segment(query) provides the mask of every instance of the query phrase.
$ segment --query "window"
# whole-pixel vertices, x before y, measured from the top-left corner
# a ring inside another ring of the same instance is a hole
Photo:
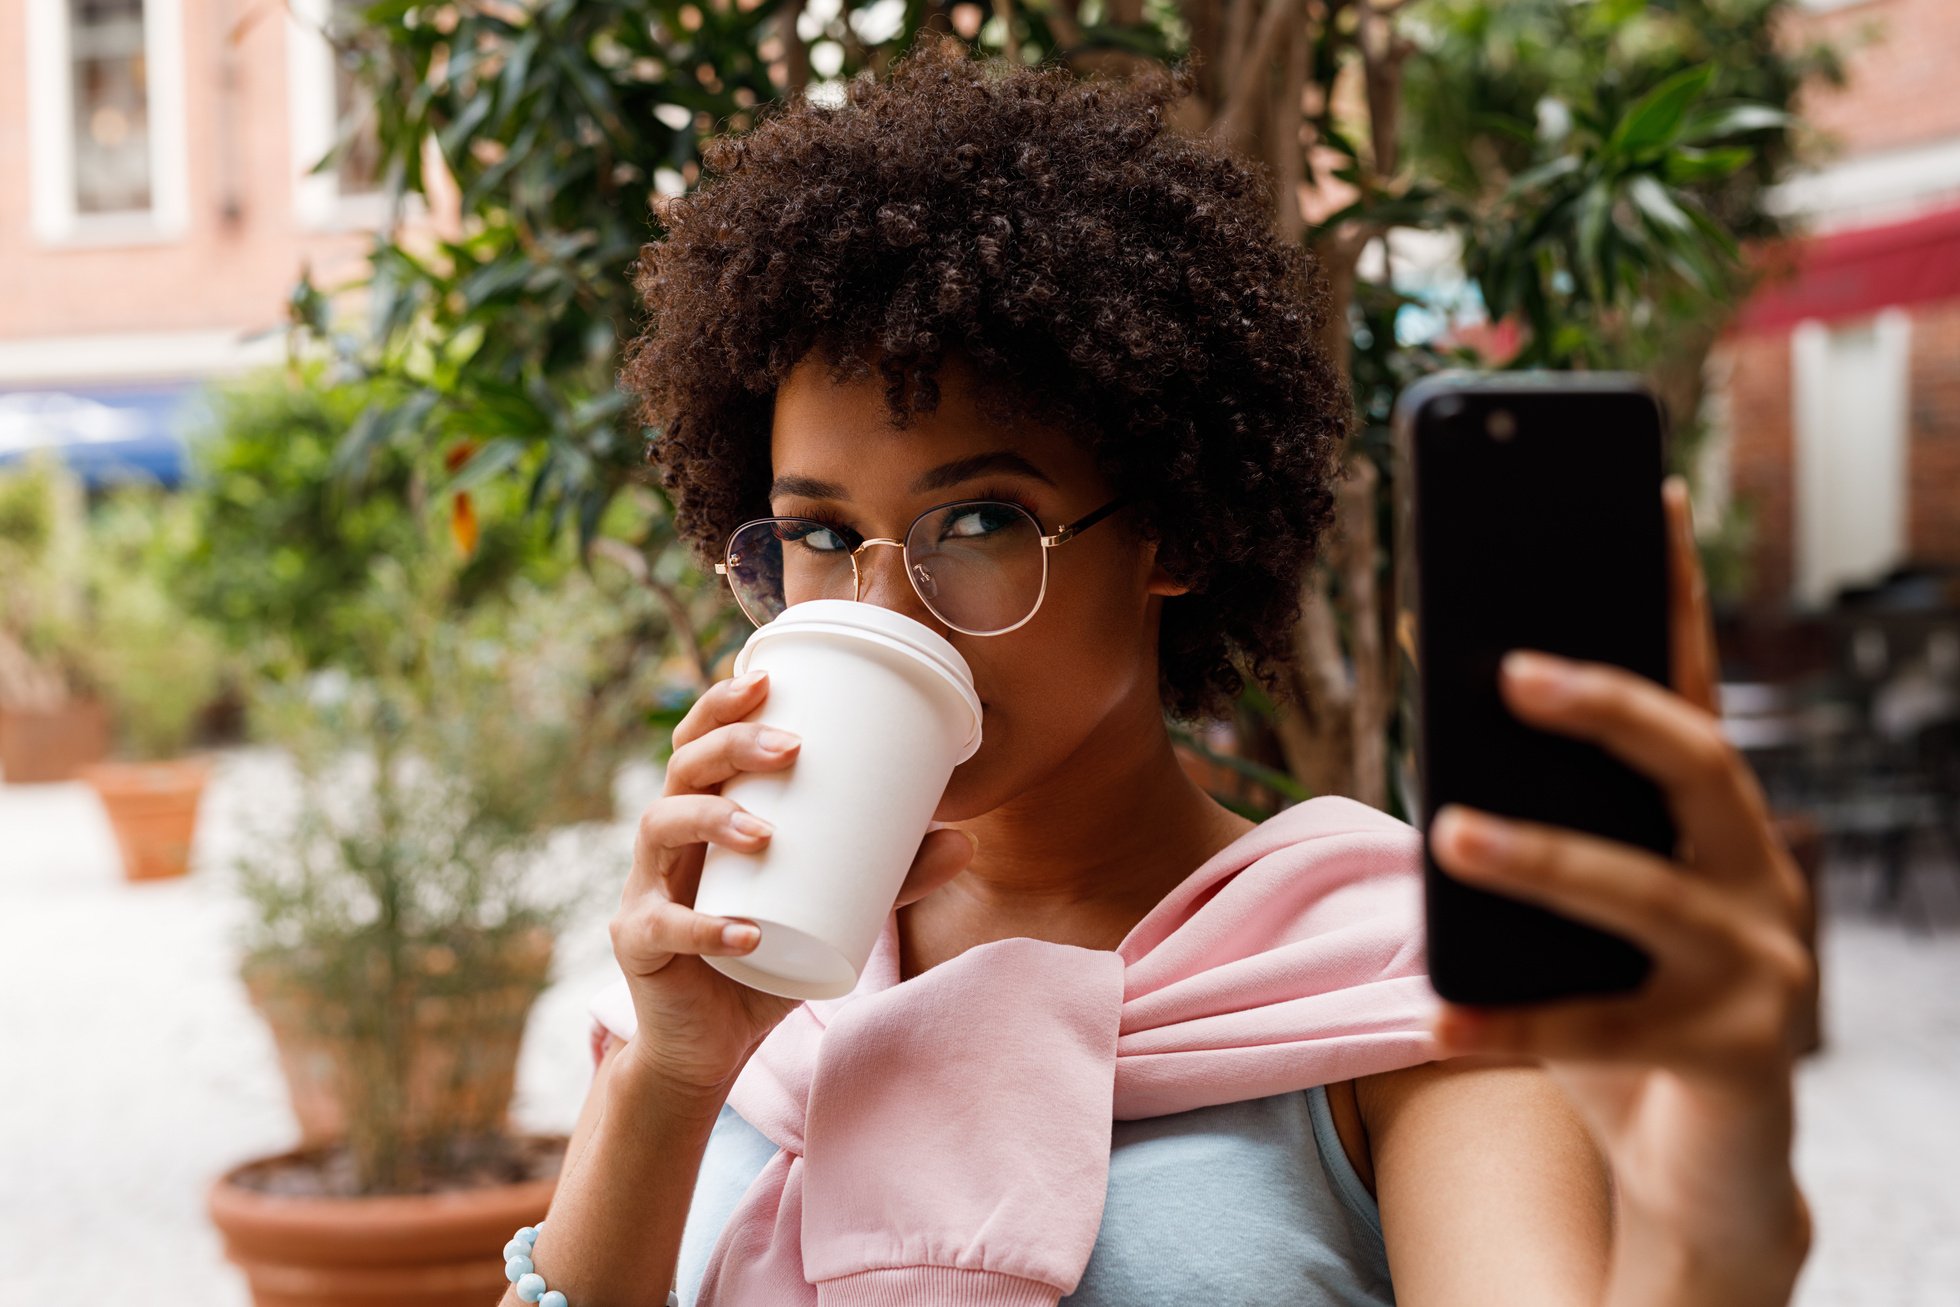
[[[183,129],[183,60],[180,0],[28,0],[27,13],[31,209],[35,234],[47,242],[176,238],[185,226],[186,144]]]
[[[1874,582],[1905,556],[1910,318],[1896,307],[1865,321],[1830,325],[1809,321],[1798,325],[1792,339],[1795,455],[1795,553],[1797,598],[1807,606],[1828,606],[1841,586]]]
[[[290,0],[288,31],[290,101],[297,209],[304,224],[318,228],[382,225],[386,215],[373,110],[366,93],[355,78],[356,59],[338,48],[349,19],[359,7],[359,0]],[[344,138],[345,142],[331,166],[319,172],[312,171]]]
[[[150,138],[142,0],[70,0],[70,80],[73,107],[74,207],[80,214],[148,210],[152,203]]]

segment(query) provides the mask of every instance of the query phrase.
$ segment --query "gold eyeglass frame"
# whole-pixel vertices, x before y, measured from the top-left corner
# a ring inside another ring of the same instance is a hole
[[[1042,551],[1041,588],[1029,612],[1013,625],[991,631],[974,631],[960,626],[943,617],[921,588],[911,559],[905,558],[907,580],[929,612],[947,628],[972,636],[989,636],[1009,633],[1030,621],[1043,605],[1049,575],[1048,552],[1075,537],[1129,502],[1127,495],[1120,495],[1072,522],[1061,525],[1051,534],[1043,534],[1039,519],[1019,505],[1004,500],[981,498],[950,501],[922,510],[907,528],[907,539],[923,518],[947,509],[969,505],[998,505],[1022,514],[1034,524]],[[741,560],[733,553],[735,540],[742,531],[766,522],[805,523],[836,532],[836,525],[816,519],[790,515],[757,518],[743,523],[732,531],[724,548],[724,561],[714,564],[715,573],[726,578],[738,607],[755,626],[763,626],[747,608],[732,578],[731,567]],[[890,545],[905,550],[905,541],[874,537],[864,539],[848,553],[853,573],[853,602],[861,592],[861,573],[857,556],[870,545]]]

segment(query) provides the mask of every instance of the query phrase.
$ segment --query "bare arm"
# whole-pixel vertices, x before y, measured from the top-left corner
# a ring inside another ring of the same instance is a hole
[[[547,1228],[540,1233],[532,1253],[536,1272],[572,1303],[646,1307],[664,1307],[675,1273],[681,1236],[710,1132],[724,1097],[677,1091],[652,1079],[642,1058],[618,1056],[625,1045],[614,1038],[608,1042],[568,1145],[564,1168],[549,1211]],[[498,1307],[526,1307],[512,1285]]]
[[[1516,1307],[1566,1307],[1599,1301],[1606,1278],[1612,1230],[1609,1172],[1587,1130],[1559,1088],[1542,1069],[1513,1061],[1460,1058],[1359,1079],[1355,1087],[1371,1148],[1376,1191],[1396,1301],[1411,1307],[1481,1307],[1500,1302]]]

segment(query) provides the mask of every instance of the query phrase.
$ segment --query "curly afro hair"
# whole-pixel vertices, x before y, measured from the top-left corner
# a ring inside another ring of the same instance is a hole
[[[800,357],[820,346],[834,383],[880,374],[894,427],[937,407],[936,369],[947,350],[960,350],[988,380],[992,415],[1034,414],[1084,441],[1115,489],[1132,497],[1137,535],[1157,540],[1159,561],[1190,593],[1165,599],[1160,634],[1160,695],[1167,714],[1185,722],[1228,716],[1248,673],[1281,699],[1291,699],[1288,667],[1305,571],[1332,510],[1332,483],[1352,417],[1348,385],[1322,347],[1327,292],[1306,252],[1273,230],[1270,174],[1226,152],[1166,129],[1166,107],[1192,89],[1189,63],[1113,80],[1081,80],[1065,68],[974,58],[958,39],[923,39],[880,80],[860,74],[834,108],[800,97],[774,105],[750,133],[716,138],[704,152],[705,183],[662,211],[667,235],[642,247],[634,275],[648,325],[627,347],[620,379],[653,432],[646,455],[674,500],[677,532],[711,563],[740,522],[767,514],[773,393]]]

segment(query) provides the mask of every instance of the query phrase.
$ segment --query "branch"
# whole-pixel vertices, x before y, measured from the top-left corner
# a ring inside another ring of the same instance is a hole
[[[1356,45],[1363,59],[1374,169],[1378,179],[1392,176],[1398,167],[1402,66],[1415,48],[1414,43],[1396,34],[1390,20],[1407,0],[1380,0],[1362,5],[1359,11]]]
[[[1376,809],[1386,807],[1388,700],[1376,569],[1380,554],[1376,525],[1376,504],[1379,476],[1374,463],[1364,455],[1352,460],[1347,475],[1337,488],[1336,526],[1342,583],[1341,606],[1347,619],[1352,682],[1350,742],[1353,773],[1351,797]]]
[[[778,14],[778,34],[783,44],[785,67],[785,100],[791,100],[801,95],[808,85],[810,74],[809,53],[797,30],[798,20],[805,8],[805,0],[786,0]]]
[[[1347,788],[1348,753],[1344,735],[1352,718],[1348,710],[1352,695],[1327,586],[1328,568],[1318,563],[1310,569],[1293,643],[1297,655],[1292,674],[1299,689],[1299,704],[1280,712],[1271,725],[1288,771],[1313,794],[1342,793]]]
[[[597,537],[589,545],[590,552],[615,562],[635,581],[651,591],[667,613],[676,635],[680,638],[696,676],[695,689],[705,689],[713,680],[712,670],[701,646],[696,629],[684,602],[671,588],[654,576],[644,555],[624,542],[610,537]]]
[[[1017,65],[1021,63],[1020,52],[1020,44],[1014,33],[1014,13],[1012,0],[992,0],[992,8],[995,17],[999,19],[1002,29],[1002,55],[1010,62]]]
[[[1273,171],[1277,226],[1287,245],[1297,245],[1304,235],[1306,225],[1301,203],[1301,192],[1305,179],[1305,159],[1302,141],[1303,108],[1310,44],[1303,26],[1288,27],[1282,69],[1266,135],[1270,166]]]
[[[1247,58],[1235,63],[1228,74],[1233,80],[1231,92],[1225,106],[1212,125],[1211,135],[1237,148],[1245,149],[1250,131],[1250,117],[1254,104],[1264,89],[1266,71],[1278,48],[1281,33],[1288,19],[1302,15],[1302,0],[1267,0]],[[1240,0],[1248,5],[1253,0]]]

